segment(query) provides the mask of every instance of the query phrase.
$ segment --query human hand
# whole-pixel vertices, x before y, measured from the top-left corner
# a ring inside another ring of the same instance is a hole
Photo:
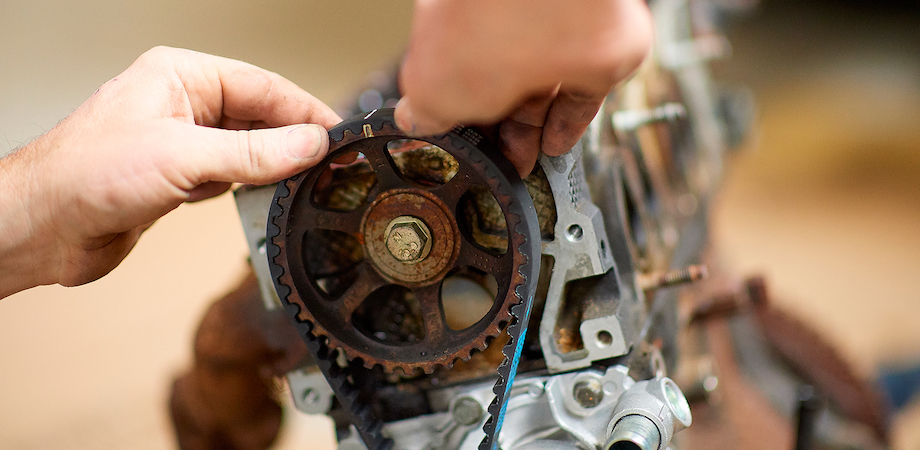
[[[0,161],[0,278],[0,298],[35,285],[58,283],[69,286],[87,283],[107,274],[125,258],[143,231],[157,219],[185,202],[202,200],[223,193],[235,182],[266,184],[288,177],[319,163],[329,147],[326,130],[341,120],[330,108],[283,77],[245,63],[186,50],[159,47],[146,52],[124,72],[101,87],[71,115],[39,139]]]
[[[561,2],[557,0],[416,0],[408,53],[400,72],[400,86],[404,96],[396,108],[395,117],[400,128],[411,135],[425,135],[445,132],[457,124],[488,125],[499,123],[499,138],[504,153],[523,176],[531,172],[540,150],[555,157],[570,150],[584,132],[611,88],[635,69],[650,49],[652,38],[651,16],[641,0],[581,0],[577,2]]]

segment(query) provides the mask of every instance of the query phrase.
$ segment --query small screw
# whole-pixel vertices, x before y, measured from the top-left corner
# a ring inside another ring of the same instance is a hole
[[[575,399],[578,404],[585,408],[592,408],[598,405],[603,400],[604,394],[602,384],[597,380],[593,378],[589,378],[577,382],[574,387],[573,394]]]
[[[614,112],[612,116],[612,123],[615,129],[621,131],[626,132],[633,131],[644,126],[661,122],[673,122],[686,116],[686,110],[682,104],[676,103],[667,103],[650,110],[624,110]]]
[[[689,283],[700,280],[707,277],[708,273],[707,269],[705,265],[692,265],[685,268],[672,270],[667,272],[650,274],[641,277],[639,281],[643,290],[645,290],[670,287]]]
[[[528,394],[533,398],[538,398],[544,394],[545,390],[545,386],[541,383],[533,383],[528,388]]]
[[[316,404],[320,399],[320,395],[312,388],[308,388],[304,390],[302,397],[303,401],[308,404]]]

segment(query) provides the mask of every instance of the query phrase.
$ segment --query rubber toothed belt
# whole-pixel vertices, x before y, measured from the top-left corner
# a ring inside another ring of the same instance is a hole
[[[267,228],[268,258],[275,287],[288,312],[368,449],[390,449],[394,443],[380,434],[384,423],[373,414],[372,394],[364,383],[377,365],[389,373],[399,369],[408,375],[419,368],[431,374],[437,366],[449,368],[458,359],[468,359],[473,351],[483,349],[507,324],[508,339],[493,390],[496,396],[488,410],[490,415],[483,428],[486,436],[478,447],[482,450],[497,449],[508,393],[513,383],[532,306],[539,266],[540,244],[537,218],[533,203],[513,167],[491,143],[474,130],[460,127],[443,135],[415,138],[439,147],[459,161],[459,171],[442,186],[422,186],[402,178],[388,150],[389,141],[409,139],[396,128],[392,110],[386,108],[344,121],[329,131],[330,149],[324,161],[313,169],[280,183],[271,206]],[[389,268],[371,258],[357,265],[358,280],[336,299],[322,291],[305,266],[303,254],[306,232],[315,229],[332,229],[356,236],[368,255],[378,252],[384,236],[374,229],[395,214],[424,214],[426,223],[449,219],[442,229],[431,223],[434,243],[443,247],[431,251],[433,262],[416,270],[427,275],[398,271],[402,266],[390,264]],[[387,345],[355,331],[350,314],[375,288],[394,283],[411,290],[418,297],[426,327],[426,336],[414,345]],[[494,305],[486,316],[466,329],[454,331],[445,326],[439,291],[440,282],[452,270],[465,264],[495,275],[499,288]],[[376,174],[377,181],[363,206],[353,211],[332,211],[317,205],[312,193],[326,167],[336,159],[357,151],[364,155]],[[501,256],[480,248],[459,232],[455,216],[461,196],[473,186],[486,186],[501,207],[507,225],[508,249]],[[339,349],[348,357],[347,365],[338,363]],[[401,206],[400,200],[412,200]]]

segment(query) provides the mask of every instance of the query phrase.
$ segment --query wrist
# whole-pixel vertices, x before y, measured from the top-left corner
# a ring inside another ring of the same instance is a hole
[[[53,284],[56,280],[54,275],[57,265],[57,254],[54,235],[51,231],[48,210],[40,205],[48,198],[42,192],[39,177],[34,175],[41,170],[37,165],[39,139],[0,160],[0,299],[26,289],[40,285]]]

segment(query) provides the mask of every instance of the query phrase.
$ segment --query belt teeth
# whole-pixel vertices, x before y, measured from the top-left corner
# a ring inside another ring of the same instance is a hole
[[[505,357],[497,369],[498,378],[493,388],[496,397],[487,409],[489,416],[483,427],[486,435],[479,446],[480,450],[497,450],[497,439],[506,405],[506,396],[514,379],[528,322],[539,269],[540,241],[539,223],[525,186],[516,180],[514,170],[507,161],[492,161],[479,145],[485,145],[473,130],[460,128],[445,135],[452,147],[470,148],[467,163],[484,172],[484,164],[493,164],[501,175],[485,179],[503,208],[509,227],[509,245],[516,246],[514,272],[510,277],[509,295],[486,331],[455,352],[432,360],[416,363],[372,357],[342,342],[323,328],[324,324],[309,320],[297,319],[295,324],[338,399],[369,450],[389,450],[395,443],[381,434],[384,422],[375,416],[373,404],[376,386],[369,385],[375,378],[373,372],[379,366],[385,373],[432,374],[439,368],[451,368],[457,360],[469,361],[475,351],[483,351],[505,328],[510,338],[502,350]],[[269,262],[279,297],[296,312],[291,316],[313,317],[298,293],[284,260],[286,253],[283,221],[285,204],[293,202],[291,192],[306,178],[310,178],[309,171],[307,176],[298,175],[279,185],[272,205],[267,229]],[[330,142],[341,142],[361,136],[365,138],[387,136],[388,129],[398,132],[392,117],[392,110],[379,110],[362,118],[352,119],[330,130]],[[350,362],[343,367],[337,361],[339,348]],[[494,149],[490,154],[499,159],[500,152]],[[405,137],[393,135],[393,139]]]

